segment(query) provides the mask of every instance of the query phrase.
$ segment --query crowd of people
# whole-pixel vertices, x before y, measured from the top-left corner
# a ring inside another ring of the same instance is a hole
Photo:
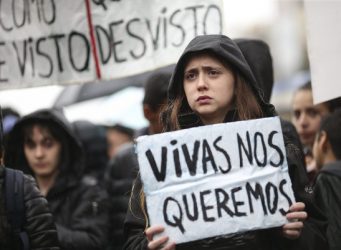
[[[172,241],[171,235],[164,235],[165,225],[150,225],[142,181],[139,172],[140,168],[133,140],[139,136],[150,135],[215,124],[226,123],[278,116],[275,107],[269,103],[273,84],[273,70],[270,49],[263,41],[251,39],[231,39],[223,35],[205,35],[194,38],[188,45],[179,59],[172,74],[156,70],[146,82],[143,103],[144,114],[150,125],[143,130],[135,131],[121,124],[105,127],[86,121],[68,122],[61,110],[43,109],[21,117],[17,113],[3,114],[4,134],[1,151],[0,184],[4,190],[6,168],[21,170],[25,175],[24,191],[25,217],[23,231],[27,232],[31,249],[71,250],[102,249],[107,250],[134,249],[250,249],[275,250],[279,249],[334,250],[341,249],[341,196],[338,189],[341,185],[341,103],[339,98],[314,106],[311,83],[306,83],[293,94],[292,109],[292,122],[280,119],[292,187],[296,201],[289,208],[286,215],[287,223],[280,227],[221,235],[178,244]],[[21,249],[17,234],[13,232],[6,207],[5,196],[0,194],[0,249]]]

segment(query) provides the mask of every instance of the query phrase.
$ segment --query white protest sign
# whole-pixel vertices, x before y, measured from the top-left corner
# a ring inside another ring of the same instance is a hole
[[[146,201],[150,225],[164,225],[166,229],[164,234],[177,243],[187,242],[214,236],[257,229],[281,226],[286,223],[285,213],[294,201],[294,197],[288,172],[288,166],[279,117],[275,117],[206,126],[138,138],[137,145],[138,160]]]
[[[56,84],[81,83],[98,80],[105,80],[127,76],[151,70],[174,63],[190,40],[198,35],[223,33],[223,0],[136,0],[132,1],[120,0],[47,0],[25,1],[7,0],[0,2],[0,89]]]
[[[305,0],[306,25],[307,33],[307,40],[309,61],[310,63],[314,103],[317,104],[341,96],[340,73],[341,37],[338,24],[341,23],[341,1],[330,0],[322,1],[317,1]]]
[[[22,1],[8,0],[6,1],[0,1],[0,89],[55,84],[60,83],[83,82],[95,79],[94,61],[91,55],[91,45],[89,37],[89,32],[84,1],[52,0]]]
[[[175,63],[187,44],[196,36],[206,34],[223,34],[223,0],[166,0],[143,0],[123,1],[104,1],[104,5],[96,5],[92,2],[93,23],[98,43],[97,44],[101,66],[102,77],[105,79],[124,76],[134,74]]]

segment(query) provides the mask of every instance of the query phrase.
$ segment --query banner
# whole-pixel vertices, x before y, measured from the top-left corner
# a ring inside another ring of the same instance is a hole
[[[341,85],[339,81],[340,75],[341,36],[338,25],[341,21],[341,1],[333,1],[329,0],[323,1],[317,1],[305,0],[306,25],[307,31],[307,37],[308,53],[311,71],[311,76],[312,82],[314,103],[316,104],[336,98],[341,96]]]
[[[132,1],[118,0],[34,0],[0,0],[0,89],[56,84],[80,83],[99,80],[105,80],[132,75],[175,63],[185,47],[192,38],[198,35],[223,33],[223,15],[222,0],[136,0]]]
[[[177,243],[186,242],[226,234],[279,226],[287,222],[285,215],[294,200],[291,184],[280,122],[279,117],[205,126],[155,135],[141,137],[137,138],[137,153],[146,201],[150,225],[162,225],[166,228],[164,234]]]

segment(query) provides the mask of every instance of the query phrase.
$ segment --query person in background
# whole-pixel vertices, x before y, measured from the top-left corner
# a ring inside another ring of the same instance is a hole
[[[137,130],[136,137],[143,135],[150,135],[154,134],[161,133],[163,129],[160,117],[160,113],[163,107],[167,101],[167,90],[169,81],[171,77],[171,73],[167,72],[159,71],[155,71],[146,81],[144,85],[143,111],[145,118],[148,120],[149,124],[148,126],[138,131]]]
[[[250,68],[238,46],[228,37],[221,35],[206,35],[196,37],[191,41],[178,61],[168,88],[168,102],[163,117],[164,126],[166,131],[172,131],[206,125],[275,116],[276,114],[274,107],[263,100],[260,89]],[[310,219],[314,219],[318,215],[310,212],[314,211],[307,197],[308,195],[303,188],[305,185],[304,181],[306,176],[299,175],[306,172],[296,170],[304,168],[302,159],[295,145],[289,141],[289,137],[284,136],[290,175],[292,181],[296,202],[289,209],[287,215],[288,223],[279,228],[272,228],[264,230],[259,230],[236,234],[224,235],[176,245],[170,241],[167,235],[156,236],[164,231],[164,227],[160,225],[150,226],[146,217],[145,202],[141,180],[137,178],[131,198],[131,206],[128,211],[125,223],[125,235],[127,240],[124,249],[186,249],[320,249],[324,249],[326,245],[323,229],[317,223],[313,229],[306,222],[308,214]]]
[[[107,152],[109,159],[112,159],[117,153],[120,147],[124,144],[132,142],[134,137],[134,130],[126,126],[120,124],[116,124],[112,126],[107,126],[106,130],[107,146],[108,147]]]
[[[341,249],[341,168],[341,109],[339,109],[333,113],[322,118],[320,127],[316,134],[313,149],[313,154],[318,172],[314,188],[314,193],[316,202],[321,208],[324,213],[328,218],[327,237],[329,244],[330,250],[337,250]]]
[[[85,164],[83,181],[95,184],[103,185],[104,175],[109,159],[107,152],[107,146],[106,129],[102,126],[94,124],[92,122],[84,120],[77,120],[72,123],[73,128],[75,132],[82,144],[84,150],[85,156]]]
[[[111,249],[116,250],[121,250],[124,243],[123,224],[129,205],[129,199],[133,181],[135,180],[138,170],[137,156],[136,156],[133,143],[124,145],[109,163],[105,183],[110,199],[111,213],[110,211],[111,219],[110,224],[112,227],[110,231],[111,235],[110,239],[111,243]],[[160,113],[162,106],[167,102],[167,89],[171,74],[163,71],[155,71],[146,81],[144,86],[145,92],[143,102],[143,108],[145,117],[149,122],[149,126],[138,131],[136,136],[163,132],[160,117]]]
[[[29,239],[29,245],[31,250],[59,250],[59,243],[56,228],[53,217],[50,211],[46,200],[40,192],[34,179],[28,175],[24,175],[24,195],[25,216],[24,214],[25,221],[23,230],[26,232]],[[18,250],[22,249],[20,245],[20,239],[17,238],[10,223],[8,211],[6,209],[6,196],[5,173],[6,169],[3,163],[3,147],[4,143],[2,133],[0,136],[0,250]],[[2,126],[2,120],[0,120],[0,125],[5,131],[6,126]],[[1,129],[0,133],[5,132]],[[0,114],[1,112],[1,106],[0,108]]]
[[[40,191],[46,198],[54,218],[60,243],[63,250],[79,249],[86,250],[103,249],[107,241],[107,228],[108,214],[106,204],[106,193],[102,192],[97,186],[92,185],[88,185],[82,182],[82,178],[84,165],[84,156],[81,144],[74,134],[70,125],[61,111],[57,110],[43,109],[32,113],[21,118],[15,125],[9,135],[5,158],[5,164],[23,171],[24,173],[33,175],[37,181]]]
[[[292,102],[292,121],[299,135],[300,141],[303,147],[303,151],[305,156],[306,167],[311,184],[316,177],[317,171],[316,166],[313,157],[312,152],[312,148],[314,141],[317,130],[318,131],[322,117],[334,111],[337,107],[341,107],[341,98],[334,99],[330,101],[325,102],[314,105],[313,101],[312,86],[310,81],[299,88],[294,94]]]

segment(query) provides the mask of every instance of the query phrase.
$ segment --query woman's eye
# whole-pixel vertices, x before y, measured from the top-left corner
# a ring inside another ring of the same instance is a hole
[[[216,70],[210,70],[209,73],[209,75],[214,76],[218,75],[220,73]]]
[[[52,140],[48,139],[46,139],[46,141],[45,139],[43,143],[46,148],[48,148],[52,147],[54,143],[53,142]]]
[[[185,79],[188,80],[194,80],[195,78],[195,74],[193,73],[188,73],[185,75]]]

